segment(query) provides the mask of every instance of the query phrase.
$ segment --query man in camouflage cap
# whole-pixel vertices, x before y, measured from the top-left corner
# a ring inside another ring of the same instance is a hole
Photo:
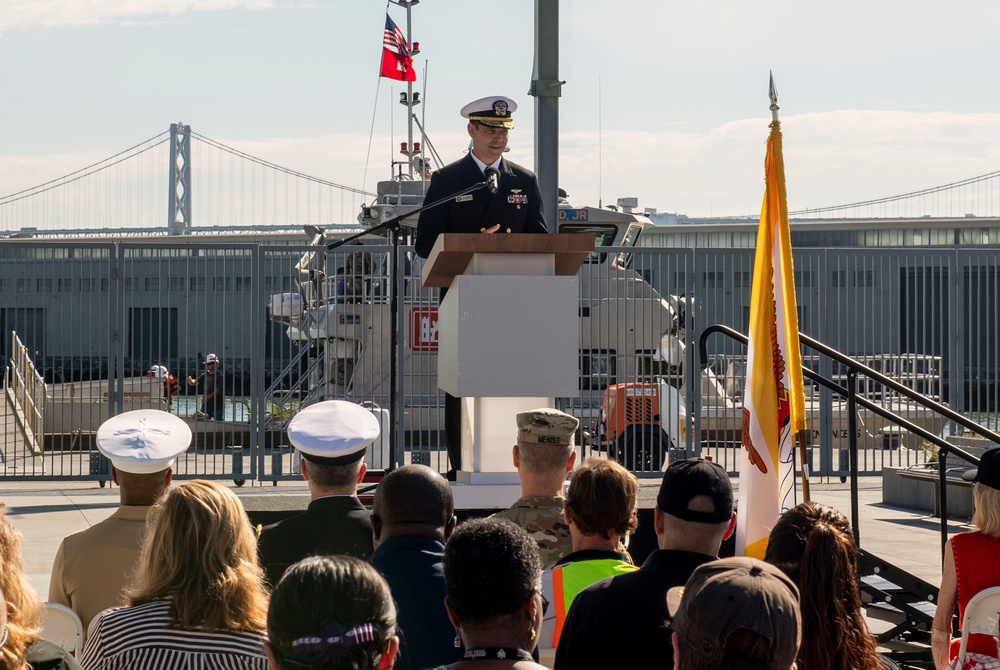
[[[564,487],[567,474],[572,470],[576,459],[574,436],[580,421],[572,416],[553,409],[541,408],[517,414],[518,440],[513,449],[513,461],[521,481],[521,496],[510,508],[494,515],[508,519],[527,530],[537,542],[544,567],[549,567],[568,553],[572,547],[569,529],[563,517]]]

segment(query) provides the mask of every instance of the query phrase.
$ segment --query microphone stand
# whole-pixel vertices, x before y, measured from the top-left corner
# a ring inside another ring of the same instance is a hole
[[[393,217],[373,227],[326,245],[328,252],[360,238],[384,230],[390,231],[392,252],[389,259],[390,297],[390,325],[391,337],[390,368],[391,372],[390,383],[390,406],[392,426],[390,433],[390,449],[393,461],[387,471],[390,471],[403,461],[401,452],[397,450],[398,446],[398,429],[401,404],[397,395],[398,355],[398,314],[398,248],[400,244],[400,224],[403,219],[433,208],[462,196],[489,186],[489,178],[458,192],[398,216]]]

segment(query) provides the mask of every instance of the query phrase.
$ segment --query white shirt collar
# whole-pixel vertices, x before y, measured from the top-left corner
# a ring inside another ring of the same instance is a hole
[[[470,154],[478,167],[479,167],[480,171],[484,173],[488,167],[492,167],[498,170],[502,157],[498,158],[495,162],[490,165],[488,165],[483,162],[470,150]]]

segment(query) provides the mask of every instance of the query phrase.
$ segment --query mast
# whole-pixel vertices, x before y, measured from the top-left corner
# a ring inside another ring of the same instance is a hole
[[[407,91],[401,94],[400,101],[407,109],[407,142],[401,148],[400,153],[407,157],[407,167],[408,175],[412,180],[414,172],[413,157],[421,153],[419,143],[414,145],[414,120],[413,107],[420,104],[420,94],[413,91],[413,82],[407,81]],[[419,42],[412,42],[412,6],[418,4],[420,0],[389,0],[391,3],[406,9],[406,28],[405,39],[410,48],[408,56],[413,56],[419,53]]]

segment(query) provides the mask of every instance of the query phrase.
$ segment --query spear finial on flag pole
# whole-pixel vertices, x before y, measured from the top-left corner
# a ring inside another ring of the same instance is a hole
[[[769,98],[771,103],[769,107],[772,113],[772,120],[776,122],[778,119],[778,111],[780,108],[777,101],[777,93],[773,77],[773,72],[769,71]]]

